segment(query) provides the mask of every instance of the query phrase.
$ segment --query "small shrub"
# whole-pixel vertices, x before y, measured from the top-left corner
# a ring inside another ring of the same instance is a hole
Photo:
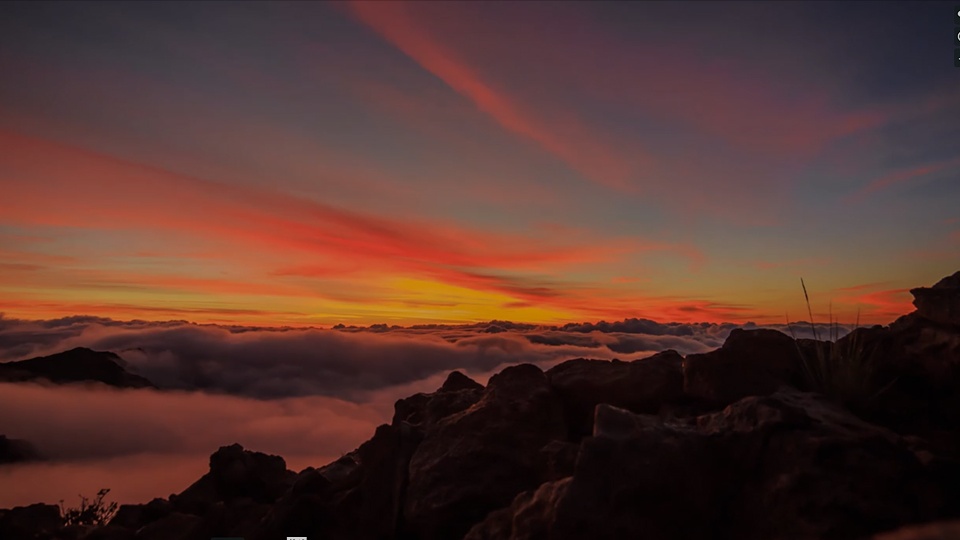
[[[829,327],[830,335],[827,343],[821,342],[814,321],[808,293],[802,278],[801,283],[806,303],[815,345],[812,352],[802,347],[788,321],[788,326],[800,353],[802,368],[807,381],[811,389],[845,406],[852,411],[862,413],[870,411],[878,398],[893,385],[894,381],[884,384],[879,380],[875,362],[866,352],[858,338],[858,333],[854,331],[844,346],[839,343],[839,323],[833,320],[831,303]],[[859,329],[859,311],[855,327]]]
[[[102,489],[97,492],[96,497],[90,500],[80,494],[81,503],[79,507],[75,508],[64,508],[62,499],[60,502],[61,512],[64,525],[72,525],[101,526],[105,525],[113,518],[117,511],[118,506],[116,502],[106,503],[103,498],[109,493],[110,489]]]

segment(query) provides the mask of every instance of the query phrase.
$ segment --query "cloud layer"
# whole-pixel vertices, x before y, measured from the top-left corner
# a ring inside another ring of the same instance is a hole
[[[30,441],[50,461],[0,467],[0,508],[41,502],[56,503],[61,498],[74,505],[77,493],[89,495],[104,487],[112,489],[111,498],[123,502],[143,502],[180,491],[205,472],[208,456],[220,446],[237,442],[248,448],[282,455],[293,470],[326,464],[370,437],[375,427],[388,417],[386,400],[357,404],[320,396],[267,401],[197,392],[169,392],[77,387],[55,387],[32,384],[0,384],[0,432]]]
[[[191,324],[184,322],[122,322],[86,316],[44,321],[0,320],[0,359],[13,360],[57,352],[79,346],[116,352],[125,359],[129,368],[163,388],[204,391],[264,399],[306,396],[328,396],[359,402],[375,391],[412,384],[457,369],[477,377],[504,365],[527,362],[546,367],[573,357],[636,359],[670,348],[686,355],[719,347],[736,324],[663,324],[641,318],[608,323],[572,323],[556,328],[497,321],[471,325],[448,325],[344,327],[333,329],[278,329]],[[793,330],[804,337],[810,330],[798,323]]]
[[[450,370],[463,370],[482,383],[507,364],[530,362],[545,368],[574,357],[636,359],[670,347],[686,354],[717,348],[736,324],[663,324],[640,319],[546,327],[500,321],[468,325],[424,325],[403,328],[380,325],[331,329],[277,329],[193,324],[181,321],[161,322],[125,321],[80,316],[33,322],[0,317],[0,359],[7,361],[49,354],[80,346],[119,353],[129,369],[150,378],[164,390],[110,388],[93,385],[0,384],[0,434],[31,441],[51,462],[0,467],[0,481],[15,488],[0,493],[0,507],[64,499],[71,502],[77,493],[88,494],[107,486],[119,502],[140,502],[179,491],[204,472],[207,456],[220,446],[238,442],[251,449],[283,455],[292,469],[323,465],[369,438],[378,424],[390,421],[396,399],[438,388]],[[809,328],[795,324],[799,336],[808,335]]]

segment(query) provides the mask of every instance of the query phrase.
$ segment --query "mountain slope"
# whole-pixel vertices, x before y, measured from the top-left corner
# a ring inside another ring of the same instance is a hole
[[[128,372],[122,365],[122,359],[112,352],[96,351],[81,347],[48,356],[13,362],[0,363],[0,382],[16,382],[44,380],[59,384],[88,381],[94,381],[121,388],[156,388],[154,384],[145,378]]]

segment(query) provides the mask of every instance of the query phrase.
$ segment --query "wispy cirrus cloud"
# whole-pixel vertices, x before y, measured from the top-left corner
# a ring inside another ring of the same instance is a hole
[[[891,189],[902,184],[906,184],[936,174],[951,171],[960,167],[960,158],[934,162],[898,170],[875,179],[845,197],[843,201],[849,204],[859,203],[880,192]]]
[[[597,134],[589,133],[572,114],[568,114],[561,124],[550,125],[505,92],[483,78],[477,70],[458,57],[455,51],[433,37],[429,28],[424,27],[411,12],[411,6],[393,3],[350,2],[349,6],[354,15],[424,68],[438,77],[508,131],[535,143],[593,181],[613,189],[633,191],[629,178],[633,164],[595,141]],[[565,132],[572,138],[565,138],[557,132]],[[634,159],[642,153],[636,152]]]

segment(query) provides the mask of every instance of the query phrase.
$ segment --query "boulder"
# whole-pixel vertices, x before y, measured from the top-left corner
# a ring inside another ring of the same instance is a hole
[[[593,412],[597,404],[605,403],[636,412],[656,413],[665,404],[678,402],[683,396],[683,358],[675,351],[669,350],[630,363],[580,359],[563,362],[547,371],[547,377],[562,401],[571,439],[576,441],[592,432]]]
[[[553,526],[555,522],[550,516],[566,493],[572,479],[567,477],[556,481],[546,482],[534,491],[528,491],[520,494],[514,499],[509,507],[492,512],[481,522],[472,527],[463,540],[489,540],[522,539],[526,540],[554,538]]]
[[[452,392],[464,390],[477,390],[482,391],[484,387],[480,384],[458,371],[454,371],[450,373],[441,387],[438,391],[441,392]]]
[[[913,303],[917,309],[917,314],[928,321],[947,326],[960,327],[960,270],[952,275],[942,279],[930,288],[923,287],[911,289],[911,293],[914,297]]]
[[[400,426],[384,425],[378,427],[373,437],[352,453],[323,468],[304,471],[288,493],[277,502],[254,532],[245,536],[256,540],[295,535],[333,539],[373,540],[383,538],[394,538],[402,523],[402,512],[409,460],[421,439],[421,433],[409,424],[402,422]]]
[[[180,512],[201,515],[216,502],[231,502],[244,499],[263,504],[273,503],[291,487],[296,479],[296,474],[286,469],[285,462],[282,457],[244,450],[239,444],[222,447],[210,457],[210,471],[178,495],[172,496],[170,501],[174,509]]]
[[[270,510],[271,505],[255,502],[250,499],[234,500],[230,503],[218,502],[208,508],[200,520],[192,528],[190,538],[197,540],[207,540],[211,538],[246,538],[258,528],[261,522]]]
[[[837,341],[841,347],[858,352],[874,371],[875,387],[881,390],[871,404],[867,417],[902,433],[916,434],[941,440],[950,439],[949,433],[960,434],[960,326],[949,323],[942,310],[936,311],[923,302],[935,297],[945,302],[953,302],[960,298],[955,284],[960,277],[958,273],[943,280],[930,289],[913,289],[918,310],[901,317],[889,326],[858,329]],[[960,458],[960,436],[945,443],[957,449]],[[932,296],[920,291],[936,291]]]
[[[540,476],[546,481],[558,480],[565,477],[572,475],[579,452],[579,444],[560,440],[553,440],[546,444],[539,452],[537,460],[541,467]]]
[[[195,532],[203,519],[194,515],[176,512],[147,525],[136,532],[136,540],[192,540],[198,536]]]
[[[421,393],[398,401],[395,405],[395,413],[391,424],[379,426],[371,439],[352,452],[325,467],[303,471],[287,494],[276,503],[262,524],[250,538],[265,539],[291,534],[332,539],[374,539],[395,537],[406,527],[404,511],[407,491],[409,463],[423,438],[434,431],[442,420],[474,405],[483,395],[484,387],[459,372],[452,372],[441,387],[433,393]]]
[[[567,433],[561,402],[542,371],[534,365],[524,364],[506,368],[491,378],[479,401],[467,409],[442,419],[417,448],[409,463],[409,477],[404,506],[405,524],[403,534],[424,540],[459,538],[491,511],[508,505],[517,494],[535,488],[542,482],[539,452],[549,441],[565,439]]]
[[[395,405],[395,413],[391,425],[398,426],[404,422],[418,426],[425,430],[429,430],[441,420],[451,415],[464,410],[471,406],[481,398],[484,387],[460,372],[454,371],[447,378],[442,387],[432,394],[419,393],[409,397],[398,400]]]
[[[0,538],[4,539],[15,540],[33,538],[48,534],[60,529],[63,524],[59,507],[55,505],[43,504],[35,504],[16,508],[0,511]]]
[[[169,501],[160,498],[156,498],[145,504],[125,504],[120,506],[110,523],[112,525],[136,530],[148,524],[163,518],[173,512],[173,506]]]
[[[776,330],[766,329],[746,330],[734,328],[721,348],[705,353],[688,355],[683,362],[683,383],[686,396],[698,401],[721,407],[748,396],[769,395],[784,385],[799,387],[804,386],[800,351],[792,338]]]
[[[358,485],[350,492],[349,497],[339,508],[341,517],[338,537],[361,539],[393,538],[403,526],[403,510],[408,480],[407,475],[409,464],[422,439],[422,433],[406,423],[397,427],[389,425],[380,426],[371,439],[359,447],[357,451],[361,465]]]
[[[472,529],[468,538],[614,539],[618,538],[677,539],[858,538],[901,525],[936,518],[942,509],[942,494],[920,462],[898,435],[867,423],[817,395],[786,389],[770,395],[747,397],[718,412],[684,420],[638,414],[606,405],[597,406],[594,435],[583,440],[572,477],[543,485],[515,498],[508,509],[494,512]]]

